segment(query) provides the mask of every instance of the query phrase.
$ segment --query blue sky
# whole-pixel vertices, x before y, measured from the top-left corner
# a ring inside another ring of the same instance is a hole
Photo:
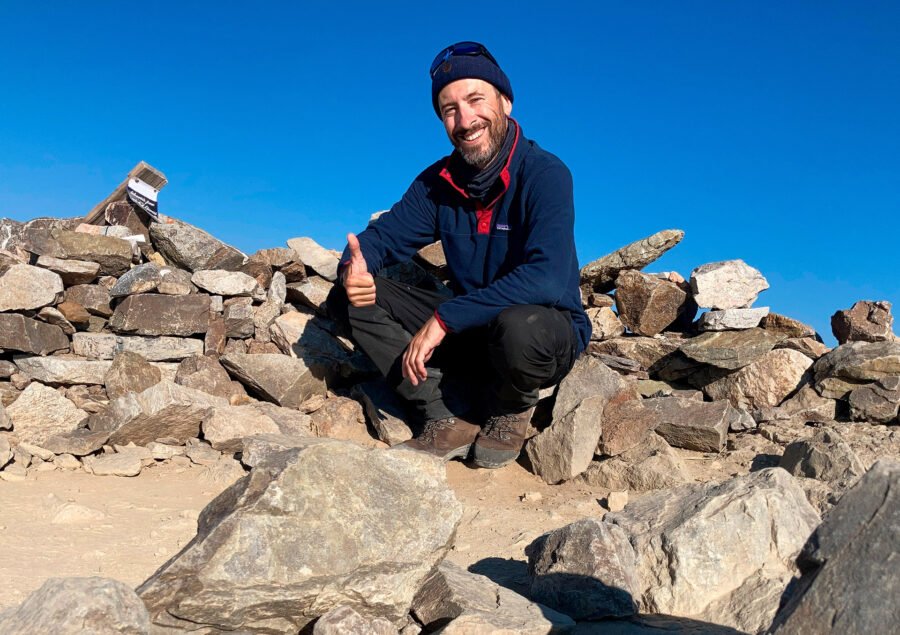
[[[332,248],[342,248],[345,232],[362,228],[372,212],[391,207],[419,171],[451,149],[431,106],[428,64],[439,49],[456,40],[484,41],[509,76],[515,93],[514,113],[525,134],[562,158],[574,173],[576,202],[576,241],[581,264],[663,228],[683,228],[685,240],[647,270],[677,270],[685,276],[706,262],[741,258],[764,273],[771,285],[755,303],[813,324],[831,344],[829,317],[859,299],[900,301],[900,109],[900,2],[727,2],[443,3],[238,3],[25,3],[0,0],[0,217],[81,216],[112,190],[140,159],[165,171],[170,183],[160,196],[161,211],[194,224],[249,253],[305,234]]]

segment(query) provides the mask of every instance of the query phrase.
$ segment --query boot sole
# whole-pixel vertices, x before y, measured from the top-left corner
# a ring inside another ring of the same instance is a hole
[[[441,455],[411,447],[403,443],[399,443],[388,449],[393,450],[402,450],[422,453],[439,459],[445,462],[455,459],[465,460],[469,455],[472,445],[471,444],[454,449],[445,454]]]
[[[496,452],[484,449],[476,446],[475,451],[474,463],[479,467],[489,469],[497,469],[513,463],[518,459],[520,452],[513,454],[506,452]]]

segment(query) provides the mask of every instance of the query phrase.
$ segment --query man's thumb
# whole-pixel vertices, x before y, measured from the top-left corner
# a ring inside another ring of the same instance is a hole
[[[367,272],[367,268],[366,263],[361,251],[358,238],[352,233],[348,233],[347,238],[348,245],[350,252],[350,266],[354,274],[365,273]]]

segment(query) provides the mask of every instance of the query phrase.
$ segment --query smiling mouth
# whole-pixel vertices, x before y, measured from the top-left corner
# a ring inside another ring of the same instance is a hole
[[[467,143],[471,143],[478,140],[482,136],[486,133],[486,127],[482,127],[477,130],[469,132],[463,135],[458,135],[458,138],[462,141]]]

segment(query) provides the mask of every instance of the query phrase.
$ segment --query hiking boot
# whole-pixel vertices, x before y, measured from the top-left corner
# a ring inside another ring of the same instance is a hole
[[[428,453],[445,461],[455,458],[465,459],[468,455],[470,449],[481,428],[458,417],[448,417],[427,422],[422,433],[417,437],[394,447],[402,449],[409,449]]]
[[[495,415],[488,418],[482,431],[475,443],[474,456],[476,465],[485,468],[497,468],[502,467],[516,460],[525,442],[528,427],[534,408],[530,408],[524,412],[516,414]]]

